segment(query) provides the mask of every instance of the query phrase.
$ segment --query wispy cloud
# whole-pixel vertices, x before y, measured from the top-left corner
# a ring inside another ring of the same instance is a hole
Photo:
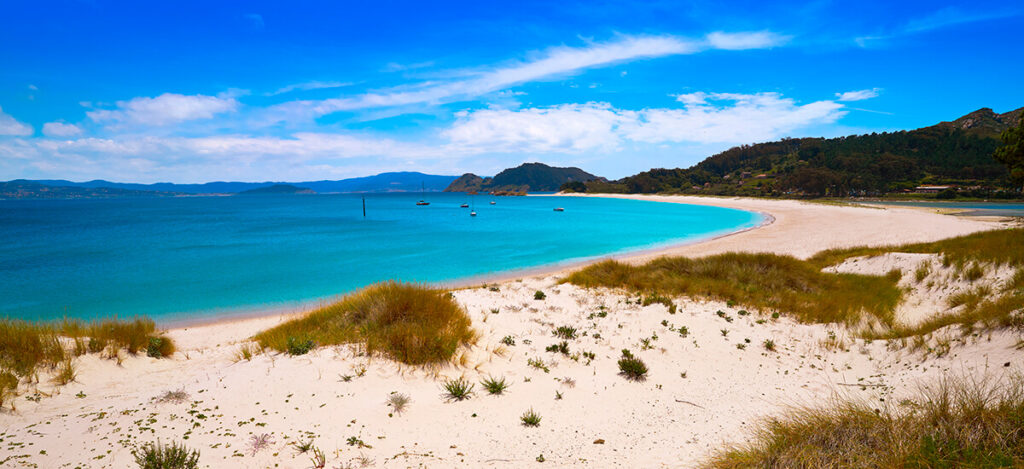
[[[288,85],[271,92],[265,93],[264,96],[272,96],[289,93],[295,91],[307,91],[323,89],[330,89],[350,86],[353,84],[348,82],[328,81],[310,81],[302,83]]]
[[[702,39],[689,39],[672,36],[623,36],[613,41],[591,44],[584,47],[556,47],[535,55],[532,60],[515,62],[481,71],[468,72],[466,77],[448,81],[423,83],[350,97],[315,101],[309,100],[284,103],[271,109],[269,116],[276,119],[310,119],[335,112],[428,103],[435,104],[473,99],[483,95],[525,83],[573,75],[585,70],[630,61],[685,54],[691,54],[710,49],[738,50],[775,47],[786,43],[788,37],[764,31],[732,33],[715,32]]]
[[[192,120],[211,118],[218,114],[236,111],[239,106],[238,100],[226,94],[217,96],[199,95],[186,95],[166,93],[155,97],[137,97],[127,101],[118,101],[114,109],[99,109],[86,112],[89,118],[98,123],[118,125],[133,125],[164,126]]]
[[[860,36],[853,39],[859,47],[869,47],[882,41],[894,38],[924,33],[935,30],[964,24],[988,21],[1024,15],[1024,8],[1004,9],[998,11],[978,12],[965,11],[955,6],[949,6],[935,11],[928,15],[910,20],[900,27],[887,33]]]
[[[25,136],[32,135],[34,131],[30,125],[20,122],[13,117],[3,112],[2,108],[0,108],[0,136]]]
[[[836,100],[846,102],[859,101],[874,98],[878,96],[881,90],[880,88],[875,88],[871,89],[842,92],[844,93],[836,93]]]

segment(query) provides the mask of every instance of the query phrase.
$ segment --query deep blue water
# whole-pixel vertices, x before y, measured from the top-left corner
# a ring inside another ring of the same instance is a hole
[[[425,282],[441,282],[560,263],[708,237],[758,225],[761,215],[722,208],[615,199],[554,197],[494,197],[444,193],[366,195],[367,217],[363,219],[360,195],[297,195],[91,200],[0,201],[0,315],[34,320],[67,317],[87,318],[145,315],[161,321],[207,319],[253,308],[272,308],[330,297],[385,279]],[[479,216],[470,218],[469,210],[458,205],[472,202]],[[423,196],[432,203],[428,207],[414,205]]]

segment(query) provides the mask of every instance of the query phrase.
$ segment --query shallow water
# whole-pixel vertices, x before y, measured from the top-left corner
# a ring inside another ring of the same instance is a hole
[[[243,310],[266,309],[330,297],[385,279],[425,282],[444,282],[513,270],[538,267],[700,239],[758,225],[762,215],[732,209],[634,200],[573,197],[496,197],[443,193],[366,195],[367,216],[363,219],[361,194],[297,195],[90,200],[0,201],[0,316],[38,320],[43,319],[146,315],[162,321],[209,319]],[[472,203],[479,216],[471,217],[461,203]],[[430,200],[430,206],[415,206],[420,197]]]

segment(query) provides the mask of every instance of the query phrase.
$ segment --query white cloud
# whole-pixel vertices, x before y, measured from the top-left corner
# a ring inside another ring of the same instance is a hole
[[[837,101],[851,102],[852,101],[859,101],[873,98],[878,96],[881,90],[877,87],[872,89],[868,89],[838,93],[835,94]]]
[[[742,32],[736,33],[714,32],[707,35],[706,39],[711,49],[734,50],[761,49],[774,47],[783,45],[791,39],[789,36],[784,36],[768,31],[761,31],[759,32]]]
[[[115,109],[100,109],[86,112],[87,116],[94,121],[101,123],[146,125],[151,126],[162,126],[180,123],[185,121],[211,118],[218,114],[235,111],[239,107],[239,103],[234,97],[226,95],[213,96],[203,95],[186,95],[166,93],[155,97],[137,97],[127,101],[117,101]]]
[[[306,91],[322,89],[329,89],[350,86],[351,83],[332,81],[312,81],[303,83],[287,85],[272,92],[264,94],[267,96],[273,96],[288,93],[294,91]]]
[[[621,121],[621,116],[607,104],[588,103],[584,104],[568,104],[546,108],[537,108],[518,110],[483,110],[459,113],[457,122],[441,135],[451,142],[451,148],[466,151],[506,153],[523,151],[539,153],[562,152],[576,152],[601,148],[610,150],[618,145],[619,137],[614,131]]]
[[[715,32],[700,40],[694,40],[672,36],[623,36],[613,41],[591,44],[585,47],[557,47],[538,54],[531,60],[517,62],[478,72],[467,72],[468,77],[435,83],[430,82],[351,97],[312,101],[294,101],[275,106],[269,110],[268,117],[277,120],[309,119],[340,111],[403,106],[426,103],[435,104],[471,99],[520,84],[570,75],[589,69],[628,61],[684,54],[692,54],[709,49],[726,49],[731,50],[772,47],[783,44],[788,38],[769,32],[737,33]]]
[[[48,122],[43,125],[42,131],[44,135],[52,137],[71,137],[79,135],[82,133],[82,129],[73,124],[69,124],[61,122]]]
[[[2,108],[0,108],[0,136],[25,136],[32,135],[34,131],[32,126],[18,121],[11,116],[3,112]]]
[[[677,143],[708,144],[724,143],[737,144],[776,139],[806,127],[834,122],[845,114],[842,104],[831,100],[819,101],[801,105],[776,93],[739,94],[733,93],[701,93],[679,94],[676,99],[685,105],[681,108],[659,108],[636,110],[617,109],[605,103],[569,104],[550,107],[515,110],[482,110],[460,113],[455,124],[441,135],[450,141],[449,148],[460,151],[547,153],[573,153],[587,151],[614,151],[627,142],[651,144]]]

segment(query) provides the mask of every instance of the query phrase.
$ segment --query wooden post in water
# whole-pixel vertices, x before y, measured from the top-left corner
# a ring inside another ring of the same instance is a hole
[[[365,219],[366,215],[366,208],[365,195],[363,195],[362,200],[363,216]]]

